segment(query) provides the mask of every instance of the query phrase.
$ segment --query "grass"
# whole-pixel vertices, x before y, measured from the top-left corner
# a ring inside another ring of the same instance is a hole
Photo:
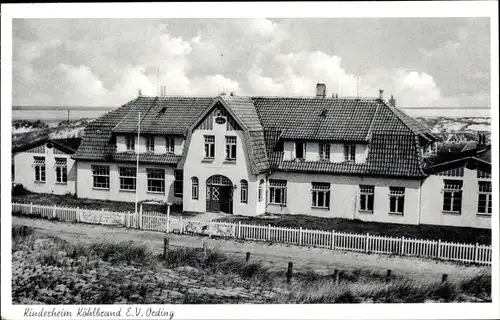
[[[69,194],[61,195],[38,193],[30,192],[26,190],[21,192],[19,186],[18,189],[13,191],[12,196],[12,202],[27,203],[42,205],[73,207],[78,207],[87,209],[91,209],[124,212],[135,212],[135,203],[131,202],[115,201],[83,198],[79,198],[74,195]],[[143,204],[143,212],[153,211],[167,213],[167,205]],[[183,212],[181,206],[173,204],[171,208],[171,213],[176,215],[189,216],[194,216],[200,213],[187,212]]]
[[[210,249],[205,253],[199,248],[176,248],[169,251],[168,263],[157,253],[152,252],[147,246],[130,242],[76,244],[38,234],[36,230],[29,227],[14,226],[12,230],[13,248],[13,303],[30,304],[38,303],[49,304],[110,304],[123,303],[146,304],[171,303],[203,304],[218,303],[352,303],[371,302],[375,303],[487,301],[491,301],[491,274],[485,273],[462,280],[452,279],[446,282],[432,281],[414,281],[395,274],[387,284],[383,275],[371,270],[358,269],[340,273],[338,282],[334,281],[332,275],[320,275],[311,271],[294,274],[292,284],[285,283],[285,270],[277,271],[266,269],[259,260],[247,263],[240,258]]]
[[[491,230],[465,227],[460,227],[429,225],[414,225],[368,222],[357,220],[338,218],[327,218],[304,215],[281,214],[272,218],[268,215],[255,217],[239,216],[231,216],[218,219],[220,221],[240,222],[250,224],[278,226],[279,227],[311,229],[343,232],[374,235],[411,238],[437,240],[466,243],[491,244]]]

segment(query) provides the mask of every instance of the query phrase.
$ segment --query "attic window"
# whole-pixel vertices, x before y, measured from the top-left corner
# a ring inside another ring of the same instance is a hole
[[[326,117],[327,113],[327,109],[323,109],[321,112],[320,116],[324,118]]]
[[[160,111],[158,112],[161,113],[165,113],[166,109],[166,107],[162,107]]]
[[[215,121],[216,123],[221,125],[225,123],[226,121],[226,119],[222,116],[217,116],[215,119]]]

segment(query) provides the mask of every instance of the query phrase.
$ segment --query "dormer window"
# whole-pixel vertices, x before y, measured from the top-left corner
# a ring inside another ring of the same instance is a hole
[[[320,160],[327,161],[331,160],[330,159],[330,144],[328,143],[320,143],[319,146],[319,156]]]
[[[168,136],[165,137],[166,141],[166,152],[169,153],[174,153],[174,148],[175,142],[174,137]]]
[[[437,143],[435,142],[430,144],[429,144],[422,147],[422,155],[425,157],[432,156],[437,154]]]
[[[355,162],[356,146],[355,144],[345,144],[344,147],[344,161],[347,162]]]
[[[306,143],[304,142],[296,142],[295,145],[295,158],[298,159],[303,159],[305,158],[306,148]]]
[[[126,150],[129,151],[134,151],[135,145],[135,137],[133,136],[126,136]]]
[[[146,150],[150,152],[154,152],[155,144],[155,140],[154,136],[150,136],[146,138]]]

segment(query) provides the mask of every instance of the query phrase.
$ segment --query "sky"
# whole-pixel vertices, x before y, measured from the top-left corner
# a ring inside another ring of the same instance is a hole
[[[314,96],[316,83],[326,83],[327,95],[377,97],[381,88],[386,99],[393,95],[399,107],[490,107],[490,18],[306,18],[284,19],[261,18],[257,19],[14,19],[12,24],[13,74],[13,105],[118,106],[137,97],[139,88],[145,96],[159,94],[158,84],[165,86],[167,95],[196,96],[216,96],[222,92],[254,96]]]

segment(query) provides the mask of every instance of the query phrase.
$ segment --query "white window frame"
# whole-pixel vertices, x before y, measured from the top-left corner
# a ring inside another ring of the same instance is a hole
[[[404,187],[389,187],[389,213],[392,214],[404,215],[405,189]],[[391,204],[393,200],[395,204],[395,210],[391,210]],[[402,203],[402,209],[400,212],[398,209],[400,206],[401,201]]]
[[[65,158],[55,158],[56,164],[54,165],[55,169],[56,180],[56,184],[67,184],[67,159]],[[57,163],[60,162],[61,164]],[[64,164],[61,163],[65,162],[64,163]]]
[[[129,151],[135,151],[135,136],[130,135],[126,135],[128,136],[125,136],[125,142],[126,150]]]
[[[306,142],[304,141],[299,141],[295,142],[295,148],[294,153],[295,151],[295,157],[296,159],[300,159],[302,160],[306,159]],[[299,158],[297,155],[297,150],[301,148],[298,147],[299,144],[302,144],[302,157]]]
[[[101,165],[93,165],[91,166],[93,178],[93,188],[98,189],[109,190],[110,186],[110,168],[109,166]],[[104,182],[100,182],[96,183],[96,177],[97,179],[101,178],[104,179]]]
[[[122,191],[136,191],[137,179],[137,171],[136,167],[118,167],[119,177],[119,190]]]
[[[192,199],[194,200],[198,200],[199,198],[199,180],[197,177],[193,177],[191,178],[192,188]]]
[[[38,183],[46,183],[46,166],[45,157],[34,157],[34,163],[33,165],[35,178],[34,176],[34,181]]]
[[[330,209],[331,185],[330,183],[311,182],[311,195],[312,205],[311,203],[312,208],[329,209]],[[320,205],[320,202],[324,203],[322,204],[324,205]],[[319,200],[321,199],[322,201]]]
[[[265,182],[262,178],[259,182],[258,195],[258,201],[261,202],[263,201],[264,186]]]
[[[320,160],[325,161],[330,161],[330,143],[324,143],[320,142],[319,145],[319,156]]]
[[[248,202],[248,184],[247,180],[241,180],[240,183],[241,188],[240,197],[240,202],[243,203],[247,204]]]
[[[213,135],[205,135],[204,138],[204,158],[207,159],[214,159],[215,157],[215,136]]]
[[[285,180],[271,179],[269,181],[269,203],[277,205],[286,206],[287,202],[287,181]],[[279,194],[280,201],[278,203],[276,200],[276,195],[277,195]]]
[[[226,160],[231,161],[236,161],[237,145],[237,140],[236,136],[227,136],[225,137],[226,141]]]
[[[461,214],[463,197],[463,180],[444,180],[444,186],[442,191],[443,195],[442,201],[443,199],[442,211],[445,213],[450,213]],[[450,200],[450,210],[445,210],[445,199],[448,193],[449,194]],[[455,208],[455,199],[460,198],[459,206],[458,210],[453,210],[457,208]]]
[[[172,155],[175,151],[175,138],[171,136],[166,136],[165,139],[166,153],[172,153]]]
[[[147,136],[146,139],[146,150],[149,152],[154,152],[155,148],[155,137],[153,136]]]
[[[360,198],[359,205],[360,205],[359,210],[360,212],[373,213],[374,209],[375,191],[375,186],[373,185],[360,185],[359,188],[359,200]],[[369,208],[370,200],[369,202],[370,196],[372,199],[372,208]]]
[[[160,168],[146,168],[147,178],[147,187],[148,193],[159,193],[163,194],[165,191],[165,170]],[[154,184],[153,182],[157,182],[158,180],[161,184],[159,186]]]
[[[478,214],[485,215],[491,215],[492,213],[492,186],[490,181],[478,181],[478,203],[477,210]],[[481,202],[485,202],[485,204],[481,206]],[[484,210],[482,211],[479,209],[483,208]],[[481,197],[483,197],[486,199],[481,199]]]
[[[356,144],[351,143],[348,143],[344,144],[344,161],[347,162],[355,162],[356,154]]]

